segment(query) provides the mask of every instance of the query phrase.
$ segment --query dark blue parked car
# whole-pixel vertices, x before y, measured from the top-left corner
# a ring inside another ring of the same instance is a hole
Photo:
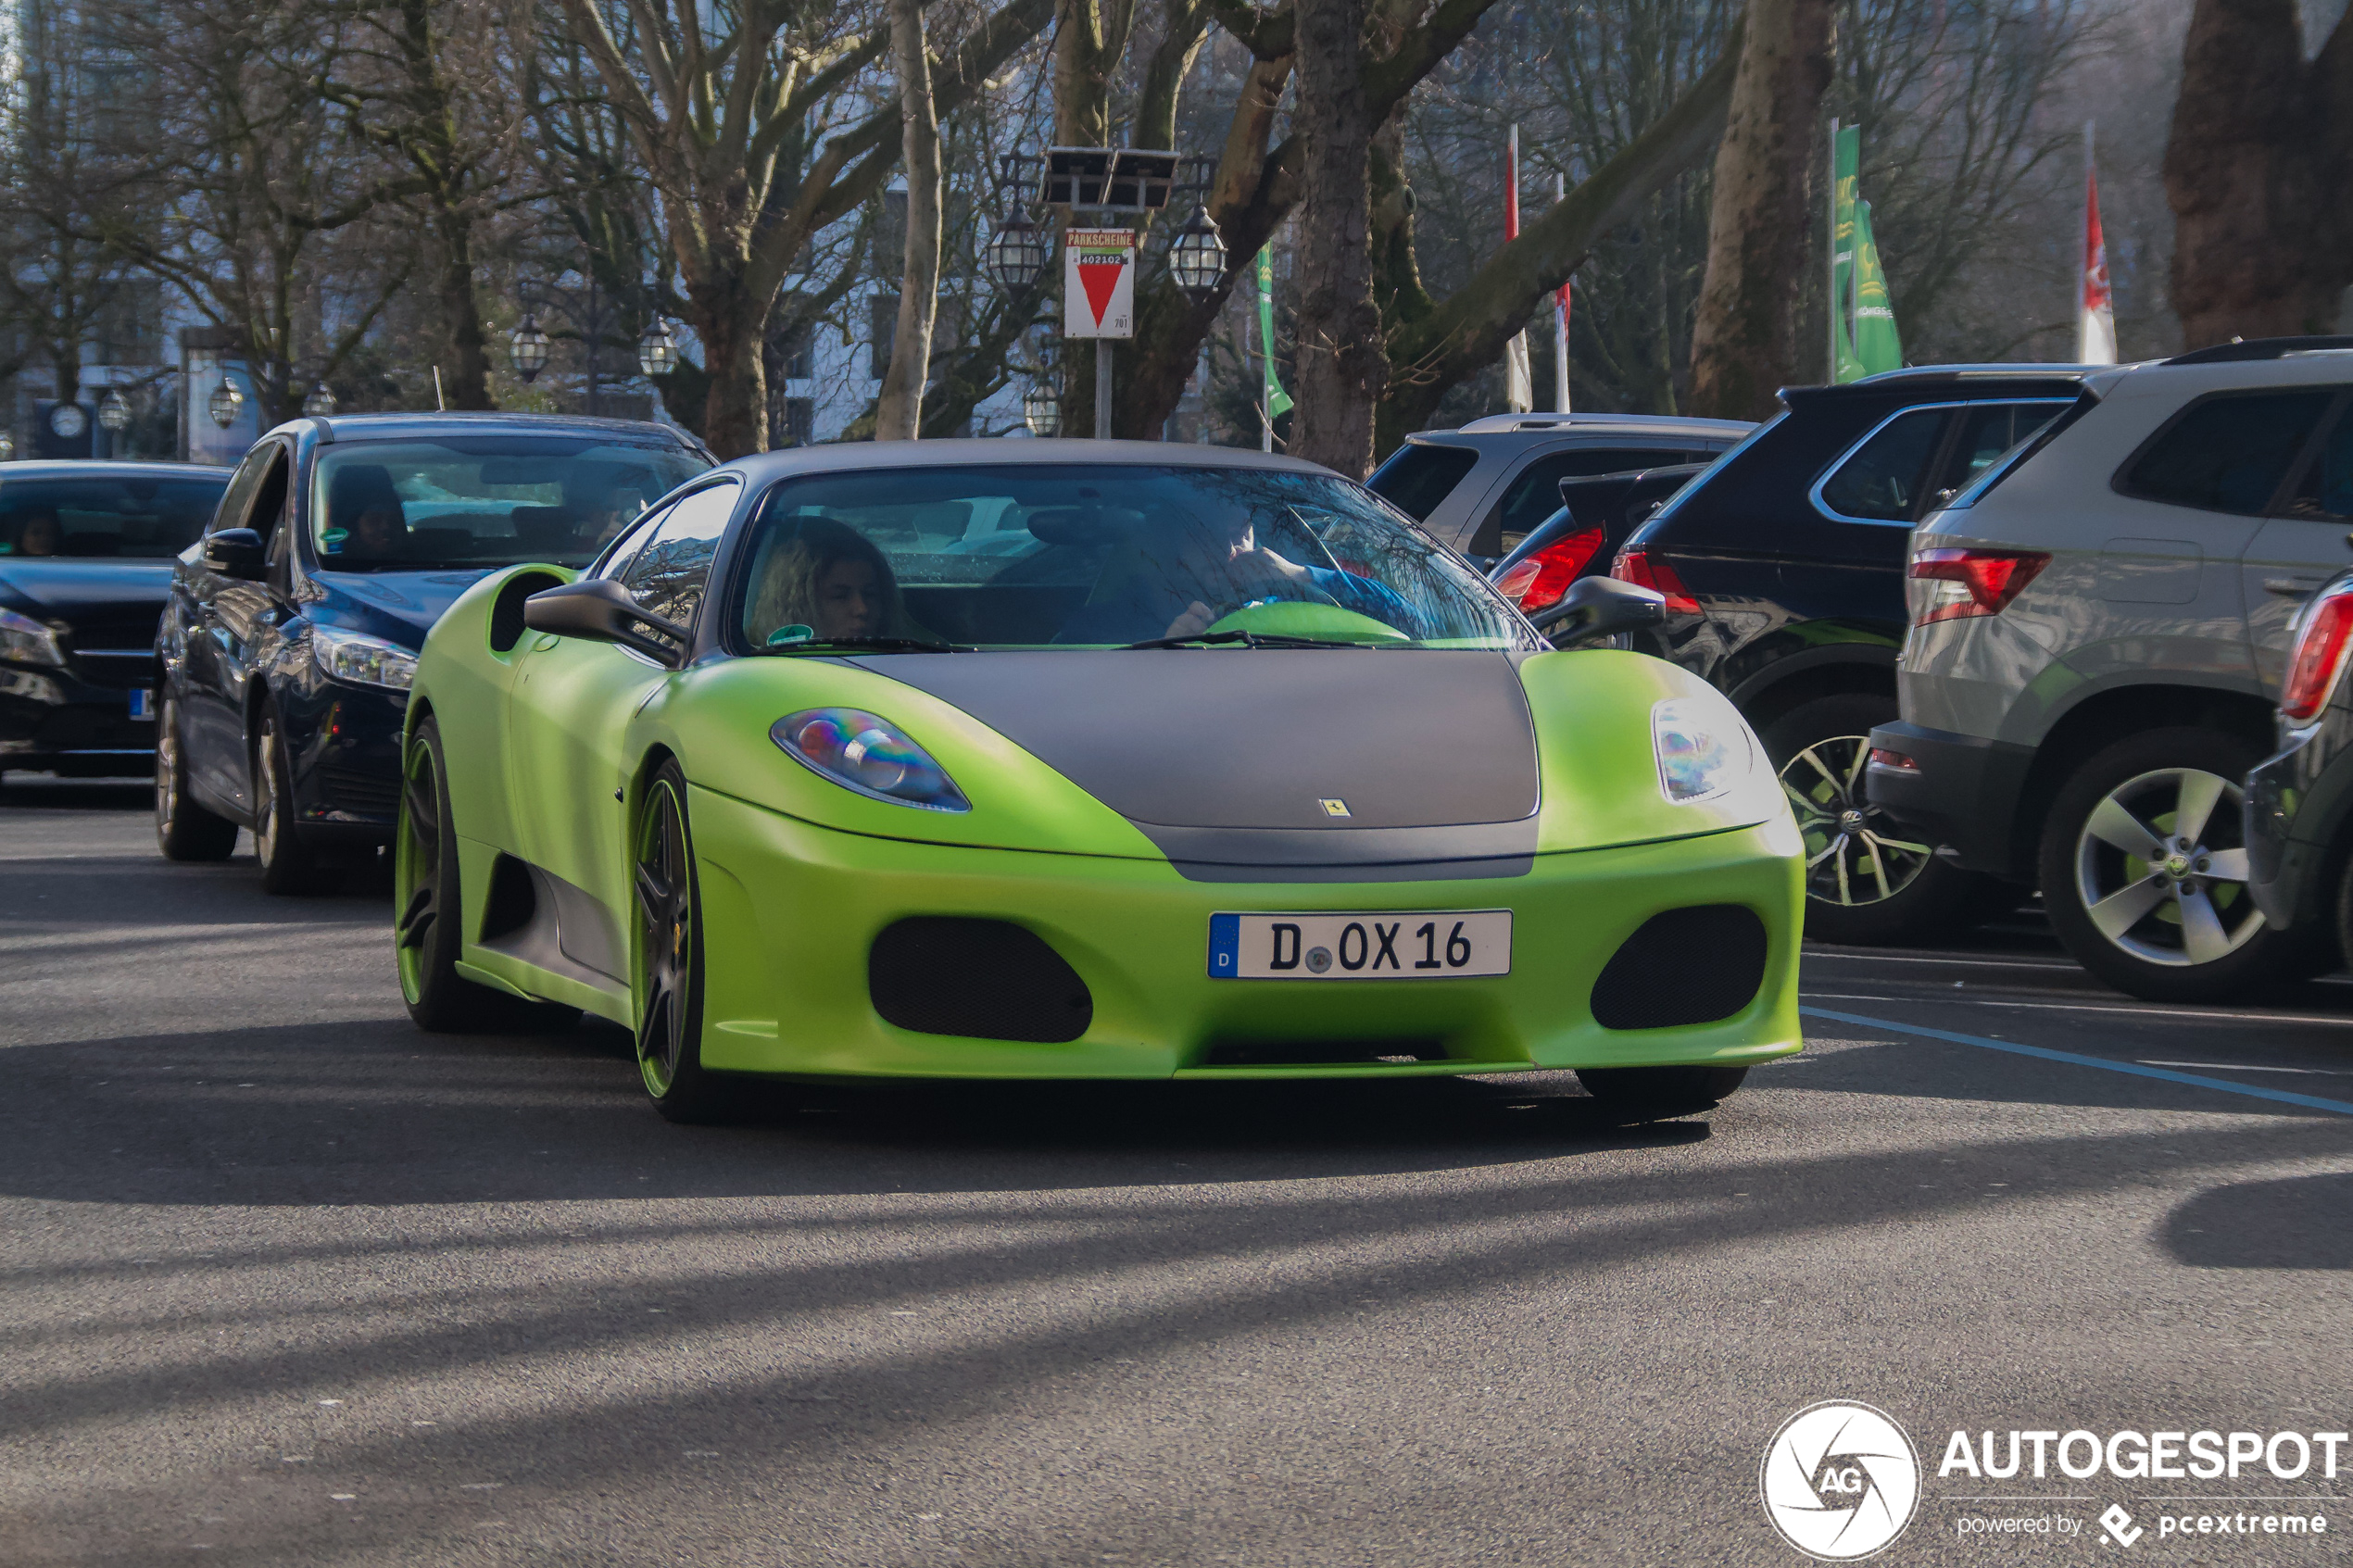
[[[297,419],[265,434],[239,465],[203,538],[180,557],[157,642],[162,671],[157,721],[157,820],[161,852],[177,860],[226,859],[241,825],[252,829],[266,889],[305,892],[390,841],[400,794],[399,741],[415,657],[429,628],[452,601],[488,571],[522,561],[584,566],[642,508],[713,462],[709,453],[682,432],[645,422],[505,414],[403,414]]]

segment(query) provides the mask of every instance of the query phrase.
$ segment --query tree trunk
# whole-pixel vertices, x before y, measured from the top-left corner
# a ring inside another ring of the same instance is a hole
[[[766,416],[767,396],[762,341],[768,312],[763,302],[747,302],[740,288],[723,289],[717,309],[698,307],[693,322],[704,349],[703,367],[708,379],[701,438],[723,461],[764,451],[768,448]]]
[[[2295,0],[2198,0],[2185,37],[2183,75],[2163,168],[2168,201],[2177,221],[2171,293],[2188,348],[2245,338],[2337,332],[2343,292],[2353,273],[2333,203],[2342,185],[2342,143],[2353,131],[2344,83],[2353,34],[2341,20],[2319,56],[2307,66]]]
[[[892,51],[899,79],[908,194],[902,284],[891,357],[879,392],[875,439],[912,440],[920,434],[922,399],[929,374],[930,349],[937,307],[941,228],[941,155],[920,0],[891,0]]]
[[[1376,408],[1388,376],[1380,315],[1373,298],[1370,237],[1370,155],[1376,121],[1366,103],[1359,47],[1366,19],[1365,0],[1296,0],[1298,93],[1295,119],[1304,130],[1306,153],[1293,271],[1297,291],[1297,408],[1290,453],[1360,479],[1372,469]]]
[[[436,222],[441,251],[437,291],[447,351],[444,388],[448,408],[459,410],[488,410],[497,407],[488,393],[489,360],[477,291],[476,267],[472,253],[472,220],[464,214],[444,207]]]
[[[1694,321],[1691,411],[1701,416],[1759,420],[1771,415],[1779,387],[1797,378],[1796,310],[1806,251],[1808,176],[1821,102],[1831,75],[1830,0],[1751,0],[1714,178],[1707,258]]]

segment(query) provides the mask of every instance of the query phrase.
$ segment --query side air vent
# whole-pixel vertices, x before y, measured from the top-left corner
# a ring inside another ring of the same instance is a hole
[[[1730,1017],[1746,1008],[1762,985],[1768,946],[1767,929],[1753,909],[1738,905],[1707,905],[1673,909],[1652,917],[1620,946],[1592,986],[1590,1010],[1602,1026],[1615,1030],[1650,1029],[1711,1022]]]
[[[493,605],[489,618],[488,633],[491,650],[502,654],[512,652],[525,630],[523,601],[535,594],[561,584],[562,579],[545,571],[525,571],[517,574],[502,586]]]
[[[1083,980],[1050,945],[1024,927],[997,920],[948,917],[912,917],[895,922],[877,936],[869,955],[869,992],[876,1013],[898,1027],[923,1033],[1040,1043],[1068,1042],[1081,1037],[1092,1022],[1092,997]]]

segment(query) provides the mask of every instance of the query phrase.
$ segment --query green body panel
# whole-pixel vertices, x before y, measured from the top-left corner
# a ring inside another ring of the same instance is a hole
[[[868,669],[817,656],[716,660],[674,672],[609,646],[526,633],[508,654],[490,647],[489,609],[510,571],[470,590],[435,626],[421,661],[409,715],[436,714],[446,744],[451,814],[459,834],[468,977],[634,1022],[627,985],[545,971],[478,943],[494,861],[504,852],[560,878],[605,907],[624,947],[635,938],[629,830],[644,782],[665,754],[684,766],[704,917],[704,1064],[712,1069],[790,1074],[991,1077],[1346,1076],[1760,1060],[1799,1049],[1796,985],[1801,841],[1771,776],[1714,802],[1673,806],[1661,795],[1650,732],[1652,707],[1665,697],[1713,695],[1698,679],[1658,659],[1606,650],[1538,654],[1519,669],[1534,719],[1542,795],[1535,869],[1522,877],[1431,882],[1215,884],[1187,881],[1136,826],[960,709]],[[1077,1042],[1044,1045],[915,1034],[883,1022],[866,995],[867,949],[893,920],[926,913],[1004,918],[1036,931],[1084,977],[1094,997],[1093,1025]],[[1215,911],[1513,909],[1514,970],[1503,977],[1366,981],[1212,981],[1205,971],[1209,916]],[[1655,912],[1723,901],[1755,909],[1770,935],[1768,979],[1750,1009],[1730,1020],[1689,1028],[1609,1032],[1590,1017],[1590,988],[1617,946]],[[830,705],[875,711],[925,746],[973,802],[969,813],[938,813],[867,798],[786,758],[767,732],[786,713]],[[1446,1062],[1311,1068],[1205,1068],[1214,1044],[1320,1039],[1444,1041]],[[1283,653],[1235,649],[1197,657],[1280,659]]]

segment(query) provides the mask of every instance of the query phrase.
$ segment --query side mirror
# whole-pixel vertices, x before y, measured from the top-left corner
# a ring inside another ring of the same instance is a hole
[[[1586,577],[1574,583],[1560,601],[1533,616],[1531,623],[1550,636],[1555,647],[1569,648],[1590,646],[1628,632],[1659,626],[1666,619],[1666,599],[1657,592],[1608,577]]]
[[[611,643],[633,649],[666,666],[675,666],[690,637],[689,629],[645,612],[620,583],[609,579],[585,579],[532,594],[522,604],[525,627],[560,636]],[[645,626],[672,643],[659,642],[637,629]]]
[[[229,578],[252,581],[259,580],[266,575],[266,546],[259,533],[249,528],[233,528],[218,531],[206,536],[201,558],[208,570]]]

